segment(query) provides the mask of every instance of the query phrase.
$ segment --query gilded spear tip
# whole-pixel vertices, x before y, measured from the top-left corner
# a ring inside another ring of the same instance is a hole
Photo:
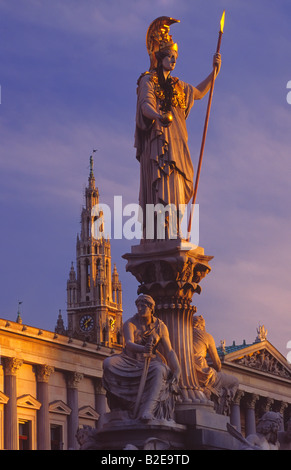
[[[225,18],[225,11],[224,9],[220,22],[220,32],[223,33]]]

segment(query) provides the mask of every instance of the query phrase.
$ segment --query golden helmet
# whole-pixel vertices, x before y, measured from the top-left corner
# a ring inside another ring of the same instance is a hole
[[[178,45],[172,41],[172,37],[169,33],[170,27],[171,24],[180,22],[181,21],[165,16],[161,16],[154,20],[150,25],[147,31],[146,40],[146,45],[147,49],[150,59],[150,71],[157,67],[157,62],[156,53],[164,49],[168,49],[170,48],[178,51]]]

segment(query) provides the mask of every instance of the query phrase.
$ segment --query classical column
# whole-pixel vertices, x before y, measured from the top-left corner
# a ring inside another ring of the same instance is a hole
[[[107,406],[106,392],[102,385],[101,379],[96,379],[95,384],[95,409],[97,413],[101,416],[102,415],[108,411]]]
[[[241,432],[241,427],[240,404],[241,400],[245,393],[241,390],[237,390],[232,406],[230,418],[230,423],[234,426],[235,426],[238,431]]]
[[[265,413],[270,411],[272,406],[274,403],[274,399],[273,399],[269,397],[261,397],[259,401],[259,417],[262,417]]]
[[[67,404],[72,409],[71,413],[68,418],[68,449],[75,450],[79,448],[76,438],[76,433],[78,429],[79,425],[79,417],[78,394],[78,387],[79,383],[83,378],[83,374],[74,372],[68,374],[67,379]]]
[[[256,403],[259,398],[259,396],[255,394],[249,394],[247,395],[246,404],[246,437],[251,434],[257,433],[256,432],[256,424],[255,411],[255,407]]]
[[[279,431],[284,431],[284,415],[285,411],[288,407],[288,403],[286,402],[281,401],[279,405],[278,411],[282,416],[282,422]]]
[[[54,368],[50,366],[46,365],[35,365],[35,371],[37,383],[37,398],[40,402],[41,406],[37,413],[37,450],[51,450],[50,435],[49,410],[49,398],[48,383],[50,375],[54,372]]]
[[[4,373],[4,393],[10,398],[4,408],[4,448],[7,450],[18,450],[18,432],[17,409],[17,388],[16,377],[19,367],[23,364],[22,360],[15,358],[2,358]]]

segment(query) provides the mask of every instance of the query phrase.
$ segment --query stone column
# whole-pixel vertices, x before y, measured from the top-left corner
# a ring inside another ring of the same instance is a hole
[[[49,410],[49,398],[48,383],[50,374],[54,372],[54,368],[50,366],[46,365],[35,365],[35,371],[37,383],[37,399],[41,402],[41,406],[37,413],[37,450],[51,450],[50,435]]]
[[[4,380],[4,393],[10,398],[4,408],[4,448],[7,450],[18,450],[18,431],[17,408],[17,388],[16,377],[19,367],[23,364],[22,360],[15,358],[3,358]]]
[[[241,432],[241,427],[240,404],[241,400],[245,393],[241,390],[237,390],[232,406],[230,418],[230,423],[234,426],[235,426],[238,431]]]
[[[107,412],[108,411],[107,406],[106,392],[102,385],[101,379],[96,379],[95,384],[95,409],[97,413],[101,416]]]
[[[259,401],[259,417],[262,417],[265,413],[270,411],[272,406],[274,403],[274,399],[273,399],[269,397],[261,397]]]
[[[76,437],[76,433],[78,429],[79,425],[79,416],[78,393],[78,387],[79,383],[83,378],[83,374],[74,372],[68,374],[67,381],[67,404],[72,410],[68,418],[68,449],[73,450],[77,450],[79,447]]]
[[[251,434],[257,433],[256,432],[256,426],[255,407],[256,403],[259,398],[259,396],[255,394],[248,394],[246,401],[246,437]]]
[[[282,422],[279,431],[283,431],[285,430],[284,425],[284,415],[285,411],[288,407],[288,403],[286,402],[281,401],[279,405],[278,411],[282,416]]]

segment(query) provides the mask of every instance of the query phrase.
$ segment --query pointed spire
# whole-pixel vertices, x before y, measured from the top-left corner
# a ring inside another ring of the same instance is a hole
[[[92,178],[93,177],[94,179],[94,175],[93,171],[94,165],[93,157],[91,154],[90,159],[90,178]]]
[[[69,280],[72,281],[76,281],[76,275],[73,262],[71,262],[71,267],[69,275]]]
[[[62,334],[64,335],[66,332],[63,319],[62,317],[61,310],[59,310],[59,313],[56,326],[55,329],[55,333]]]
[[[17,323],[22,324],[22,320],[20,310],[20,306],[22,303],[22,301],[18,301],[18,309],[16,321]]]
[[[89,189],[95,189],[95,181],[94,170],[93,172],[94,164],[93,157],[91,154],[90,159],[90,171],[88,180],[89,182]]]
[[[114,262],[114,267],[113,271],[112,278],[114,284],[119,282],[119,276],[117,270],[116,265]]]
[[[89,186],[92,190],[93,189],[95,188],[95,184],[94,167],[94,163],[93,154],[90,157],[90,165],[89,182]],[[93,153],[94,153],[98,150],[97,149],[93,149]]]

